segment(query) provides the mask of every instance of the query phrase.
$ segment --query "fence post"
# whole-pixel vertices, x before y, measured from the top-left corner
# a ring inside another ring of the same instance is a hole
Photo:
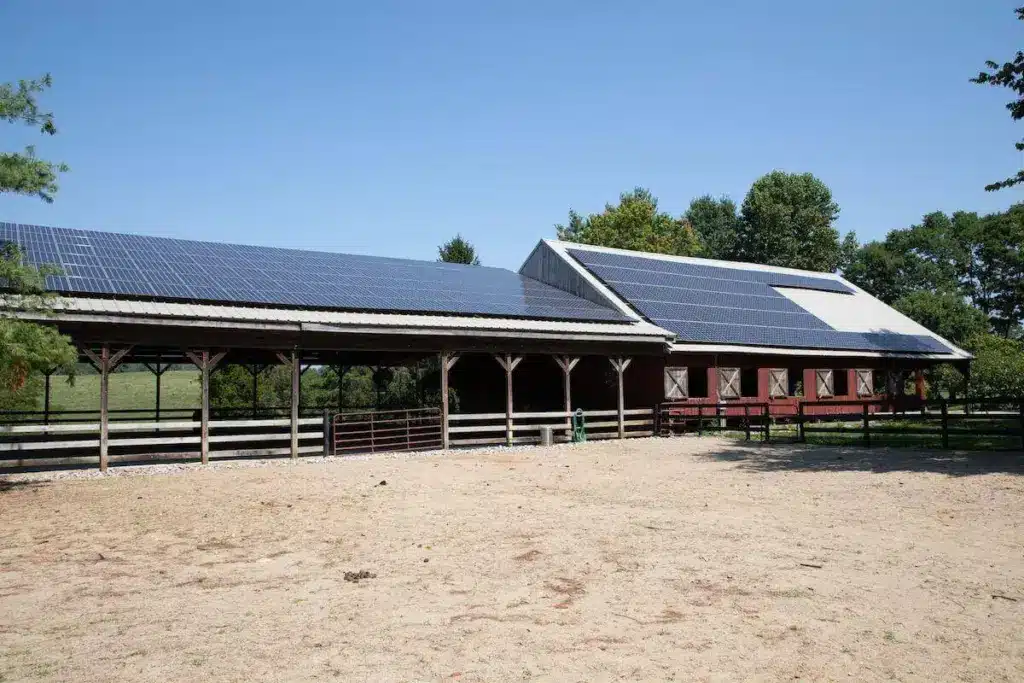
[[[698,436],[703,436],[703,408],[702,404],[697,404],[697,412],[698,424],[697,426]]]
[[[869,404],[865,402],[863,405],[863,423],[864,441],[865,447],[871,448],[870,419],[870,408]]]
[[[948,407],[947,402],[944,398],[941,403],[941,434],[942,446],[944,449],[949,448],[948,417]]]
[[[770,408],[768,404],[763,405],[763,437],[765,442],[770,442]]]
[[[801,400],[798,404],[798,440],[802,443],[806,442],[804,419],[804,404]]]
[[[323,437],[324,455],[326,456],[331,455],[331,442],[332,444],[331,423],[330,414],[328,409],[323,409]]]
[[[1024,447],[1024,401],[1019,402],[1020,426],[1020,432],[1022,447]]]
[[[745,434],[745,440],[749,441],[751,436],[750,431],[750,424],[749,405],[744,403],[744,412]]]

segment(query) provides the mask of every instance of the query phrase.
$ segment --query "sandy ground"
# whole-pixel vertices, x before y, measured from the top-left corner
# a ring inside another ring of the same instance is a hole
[[[45,481],[7,481],[0,491],[0,680],[133,681],[352,681],[857,680],[1024,680],[1024,463],[1020,455],[950,459],[946,454],[743,446],[720,440],[690,438],[394,459],[278,463],[269,467],[187,469],[170,473]],[[352,583],[343,574],[363,569],[377,576]]]

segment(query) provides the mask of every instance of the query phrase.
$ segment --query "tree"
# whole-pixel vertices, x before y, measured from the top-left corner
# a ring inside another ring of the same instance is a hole
[[[438,248],[439,255],[438,262],[456,263],[479,266],[480,262],[477,256],[474,246],[467,241],[458,233],[455,237],[448,241]]]
[[[974,286],[973,296],[977,304],[990,316],[994,329],[1004,336],[1009,336],[1017,331],[1024,314],[1024,204],[1016,204],[1006,211],[985,216],[976,225],[976,239],[972,246],[973,261],[971,275]]]
[[[41,313],[50,313],[52,297],[45,292],[45,276],[57,272],[51,268],[37,268],[24,263],[23,254],[15,244],[1,244],[0,249],[0,390],[13,395],[26,388],[30,374],[62,368],[72,377],[78,353],[68,339],[51,326],[35,324],[15,317],[13,310]],[[57,190],[56,174],[67,170],[65,165],[46,162],[35,158],[33,148],[29,147],[22,153],[0,153],[0,194],[9,193],[35,195],[48,203]],[[42,133],[52,135],[56,133],[52,114],[40,112],[34,95],[50,87],[51,81],[48,75],[39,80],[0,85],[0,120],[39,127]],[[13,399],[9,396],[0,403],[10,403]]]
[[[68,337],[62,335],[52,326],[40,325],[17,318],[13,312],[50,313],[52,297],[45,289],[45,276],[53,271],[45,268],[40,269],[24,263],[20,249],[16,245],[7,244],[0,247],[0,337],[0,391],[15,393],[24,388],[31,373],[62,369],[71,377],[78,354]]]
[[[685,216],[699,238],[703,249],[700,256],[718,259],[731,259],[736,249],[736,241],[740,221],[735,203],[730,199],[723,197],[716,199],[709,195],[704,195],[691,201]]]
[[[633,191],[621,193],[618,205],[607,204],[602,213],[583,216],[570,209],[568,225],[555,225],[558,238],[562,240],[608,247],[685,256],[693,256],[701,253],[701,243],[693,227],[684,218],[676,218],[665,212],[659,211],[657,199],[646,189],[637,187]]]
[[[1016,93],[1016,98],[1005,105],[1014,121],[1024,118],[1024,52],[1017,51],[1012,61],[1005,62],[1001,67],[997,62],[989,60],[985,63],[990,71],[982,71],[975,78],[969,79],[974,83],[999,87],[1005,87]],[[1024,168],[1015,175],[1000,181],[985,186],[985,191],[993,191],[1019,184],[1024,182]],[[1024,6],[1015,10],[1018,20],[1024,20]],[[1024,151],[1024,141],[1015,143],[1015,147],[1018,152]]]
[[[853,263],[860,248],[859,242],[854,231],[848,231],[840,245],[840,255],[839,270],[844,273]]]
[[[57,174],[68,171],[68,167],[62,163],[52,163],[36,158],[34,147],[29,145],[22,153],[0,153],[0,192],[6,192],[36,196],[48,203],[53,202],[53,196],[57,191]],[[21,123],[31,126],[38,126],[41,133],[52,136],[57,133],[52,113],[40,112],[35,96],[48,89],[53,82],[48,74],[38,80],[20,80],[17,85],[10,83],[0,84],[0,118],[11,123]]]
[[[896,301],[894,307],[901,312],[935,333],[959,346],[963,346],[971,338],[988,331],[988,320],[985,314],[957,294],[921,290],[911,293]]]
[[[839,215],[839,209],[826,185],[810,173],[796,174],[775,170],[755,181],[743,202],[736,244],[735,255],[739,260],[762,264],[831,272],[838,267],[840,260],[839,232],[831,225]]]
[[[971,364],[970,396],[981,398],[1024,397],[1024,342],[989,334],[975,336],[968,344],[968,349],[975,357]]]

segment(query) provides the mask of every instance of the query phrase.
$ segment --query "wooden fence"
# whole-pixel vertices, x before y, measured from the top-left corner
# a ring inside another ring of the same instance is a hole
[[[571,437],[571,413],[563,411],[527,412],[513,413],[510,417],[505,413],[470,413],[449,415],[449,430],[450,444],[454,447],[467,446],[513,444],[535,444],[541,442],[540,431],[542,427],[551,427],[555,441],[568,441]],[[588,439],[630,438],[654,435],[654,412],[652,408],[624,410],[621,426],[618,409],[583,411]]]
[[[100,442],[100,422],[75,422],[28,424],[20,423],[0,424],[0,467],[56,467],[97,465]],[[133,421],[113,420],[109,422],[109,461],[119,463],[200,459],[201,421],[188,419],[160,421]],[[209,455],[211,459],[273,456],[291,454],[291,420],[287,418],[261,419],[216,419],[209,422]],[[301,417],[298,421],[298,453],[325,453],[325,416]]]
[[[919,437],[916,442],[927,441],[932,445],[949,448],[952,440],[971,438],[974,446],[990,448],[989,440],[1013,448],[1024,448],[1024,400],[997,399],[944,400],[919,403],[914,410],[892,411],[890,403],[884,400],[806,401],[794,405],[774,404],[768,402],[687,404],[683,403],[665,403],[658,407],[656,432],[663,436],[720,432],[743,433],[748,441],[755,435],[764,441],[783,439],[806,442],[809,435],[821,434],[850,437],[850,441],[868,446],[883,440],[890,442],[902,440],[906,437]],[[822,407],[847,410],[822,414]]]
[[[440,408],[422,408],[424,409],[348,411],[336,414],[333,420],[333,453],[340,455],[364,452],[393,452],[438,449],[442,448],[442,417]]]

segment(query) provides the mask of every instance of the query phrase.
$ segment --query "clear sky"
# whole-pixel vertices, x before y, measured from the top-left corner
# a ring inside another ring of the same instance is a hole
[[[0,150],[36,143],[39,156],[71,165],[53,206],[31,198],[0,197],[0,220],[200,239],[434,259],[437,245],[459,231],[476,245],[485,264],[517,268],[538,238],[551,236],[570,208],[593,212],[632,186],[648,186],[671,213],[682,213],[693,197],[706,193],[742,199],[752,181],[772,168],[813,172],[830,186],[842,212],[838,227],[872,239],[934,210],[993,211],[1024,199],[1024,190],[983,191],[984,184],[1013,174],[1023,163],[1012,144],[1024,135],[1003,107],[1011,92],[968,83],[988,58],[1003,61],[1024,45],[1024,26],[1012,13],[1019,0],[843,0],[675,2],[525,1],[288,2],[4,0],[0,5],[3,40],[0,82],[51,73],[55,82],[43,105],[55,113],[60,134],[47,140],[26,128],[3,125]]]

